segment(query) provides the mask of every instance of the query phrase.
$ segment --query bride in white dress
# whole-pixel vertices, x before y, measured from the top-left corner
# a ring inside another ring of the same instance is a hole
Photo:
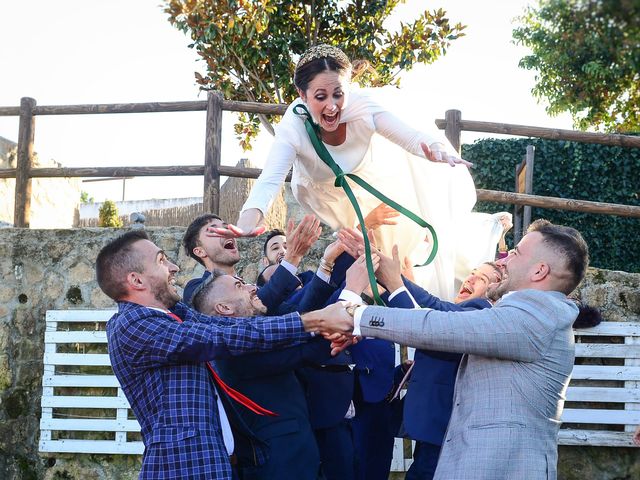
[[[434,261],[416,272],[418,282],[434,294],[446,299],[453,297],[455,276],[463,277],[483,261],[492,260],[501,229],[490,215],[470,214],[476,200],[475,188],[468,170],[469,163],[461,159],[444,136],[428,134],[411,128],[377,102],[375,89],[350,91],[351,63],[340,49],[326,45],[317,45],[303,54],[297,66],[294,79],[300,97],[291,104],[277,126],[275,139],[262,172],[243,207],[237,226],[230,229],[236,235],[256,235],[266,212],[293,165],[291,186],[294,196],[305,210],[316,215],[333,229],[357,226],[356,214],[342,188],[334,186],[335,175],[316,153],[304,125],[304,118],[293,112],[296,105],[304,104],[321,131],[321,139],[334,160],[344,172],[356,174],[387,196],[433,225],[438,237],[439,249]],[[408,256],[413,263],[422,264],[430,253],[431,241],[428,232],[406,217],[398,216],[396,225],[383,225],[375,230],[376,245],[388,255],[394,243],[399,245],[401,258]],[[364,215],[380,204],[378,199],[353,182],[349,181]]]

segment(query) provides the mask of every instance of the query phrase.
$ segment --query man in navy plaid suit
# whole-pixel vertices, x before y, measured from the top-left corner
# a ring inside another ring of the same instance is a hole
[[[108,346],[113,369],[140,424],[145,449],[140,479],[214,479],[229,480],[233,478],[230,457],[232,453],[252,458],[258,464],[263,458],[263,450],[248,438],[248,442],[234,444],[226,414],[206,365],[207,361],[253,351],[264,351],[308,340],[311,336],[308,332],[318,330],[323,322],[310,314],[303,318],[297,313],[276,317],[256,317],[248,319],[214,318],[199,314],[181,303],[175,285],[175,275],[179,269],[142,231],[131,231],[111,242],[102,249],[96,261],[97,280],[102,290],[118,303],[118,311],[107,323]]]

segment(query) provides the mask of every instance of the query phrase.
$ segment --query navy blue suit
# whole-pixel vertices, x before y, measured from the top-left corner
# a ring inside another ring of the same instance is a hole
[[[309,363],[320,363],[331,358],[329,342],[321,338],[317,338],[308,343],[276,351],[239,356],[216,361],[216,366],[221,376],[229,385],[245,394],[262,406],[278,414],[274,417],[257,415],[247,409],[238,410],[245,422],[258,438],[269,446],[269,460],[261,466],[251,466],[239,468],[242,480],[298,479],[303,480],[317,480],[320,469],[320,458],[314,435],[310,424],[305,393],[293,370]]]
[[[414,358],[415,364],[407,385],[407,392],[404,398],[402,434],[416,441],[414,453],[414,461],[407,474],[405,480],[428,480],[433,478],[441,446],[453,407],[453,396],[458,366],[462,355],[452,353],[421,350],[416,350]],[[491,304],[485,299],[473,299],[457,304],[441,300],[410,281],[403,279],[406,287],[411,293],[420,307],[444,311],[460,311],[490,308]]]
[[[358,480],[388,480],[392,458],[394,439],[397,433],[397,422],[394,418],[393,405],[388,402],[387,397],[393,389],[395,366],[395,344],[386,340],[374,339],[365,339],[351,347],[355,366],[357,386],[354,398],[356,414],[353,420],[353,429],[357,463],[356,468]],[[406,292],[401,292],[388,302],[389,307],[400,308],[412,308],[413,304]]]
[[[276,270],[268,282],[257,290],[257,295],[267,308],[267,314],[272,315],[277,314],[278,308],[284,300],[303,284],[297,276],[293,275],[284,267],[280,265]],[[186,285],[183,292],[183,302],[190,304],[195,290],[211,273],[208,270],[203,273],[202,277],[191,279]]]

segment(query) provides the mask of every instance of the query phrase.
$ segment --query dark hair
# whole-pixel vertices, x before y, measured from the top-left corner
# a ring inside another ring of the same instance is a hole
[[[351,64],[336,58],[330,57],[321,57],[309,61],[296,68],[294,75],[294,85],[305,93],[311,81],[320,73],[327,71],[334,71],[340,74],[346,73],[351,71]]]
[[[193,249],[199,245],[198,237],[201,229],[207,224],[213,220],[222,220],[219,216],[210,213],[199,216],[194,220],[191,223],[187,228],[183,237],[182,242],[186,254],[204,266],[204,263],[202,259],[193,253]]]
[[[143,273],[143,264],[140,257],[133,252],[133,245],[140,240],[150,240],[145,231],[141,230],[132,230],[120,236],[103,247],[99,253],[96,260],[96,275],[98,284],[104,293],[112,299],[117,301],[126,295],[127,291],[126,286],[126,276],[131,272]]]
[[[529,226],[528,232],[539,232],[543,237],[543,242],[548,245],[558,254],[564,258],[568,276],[562,287],[561,291],[568,295],[577,287],[584,277],[587,268],[589,264],[589,254],[588,247],[580,232],[571,227],[555,225],[545,220],[537,220]]]
[[[265,257],[267,254],[267,247],[268,243],[273,237],[278,236],[285,236],[285,234],[282,230],[278,229],[274,229],[270,231],[269,231],[263,245],[263,253]]]
[[[592,328],[598,325],[603,321],[602,316],[600,311],[596,308],[583,303],[578,300],[574,300],[579,309],[579,312],[577,317],[573,324],[573,328],[583,329],[586,328]]]
[[[501,268],[500,268],[496,262],[490,261],[488,261],[483,263],[483,265],[488,265],[492,267],[497,274],[498,276],[498,281],[501,281],[503,273]]]
[[[227,274],[219,269],[214,269],[200,284],[195,290],[191,297],[190,303],[196,311],[202,312],[202,308],[204,307],[205,301],[214,287],[216,280]]]

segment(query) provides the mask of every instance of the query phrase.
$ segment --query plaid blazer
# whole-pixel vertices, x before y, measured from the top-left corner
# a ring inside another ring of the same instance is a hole
[[[402,310],[371,307],[365,308],[361,318],[362,334],[386,339],[421,349],[464,353],[456,380],[453,409],[435,475],[435,480],[519,480],[555,480],[557,476],[557,438],[566,390],[574,363],[574,342],[572,324],[578,313],[577,307],[561,293],[533,290],[522,290],[507,295],[491,309],[461,312],[441,312],[433,310]]]
[[[212,479],[231,480],[232,474],[228,454],[224,445],[212,380],[204,362],[252,351],[264,351],[308,339],[310,334],[305,333],[299,315],[295,313],[280,317],[241,319],[207,317],[179,303],[171,310],[184,321],[179,323],[164,313],[133,303],[119,302],[118,311],[107,323],[108,348],[113,369],[140,424],[145,450],[139,479]],[[263,455],[260,448],[248,453],[259,464]]]

